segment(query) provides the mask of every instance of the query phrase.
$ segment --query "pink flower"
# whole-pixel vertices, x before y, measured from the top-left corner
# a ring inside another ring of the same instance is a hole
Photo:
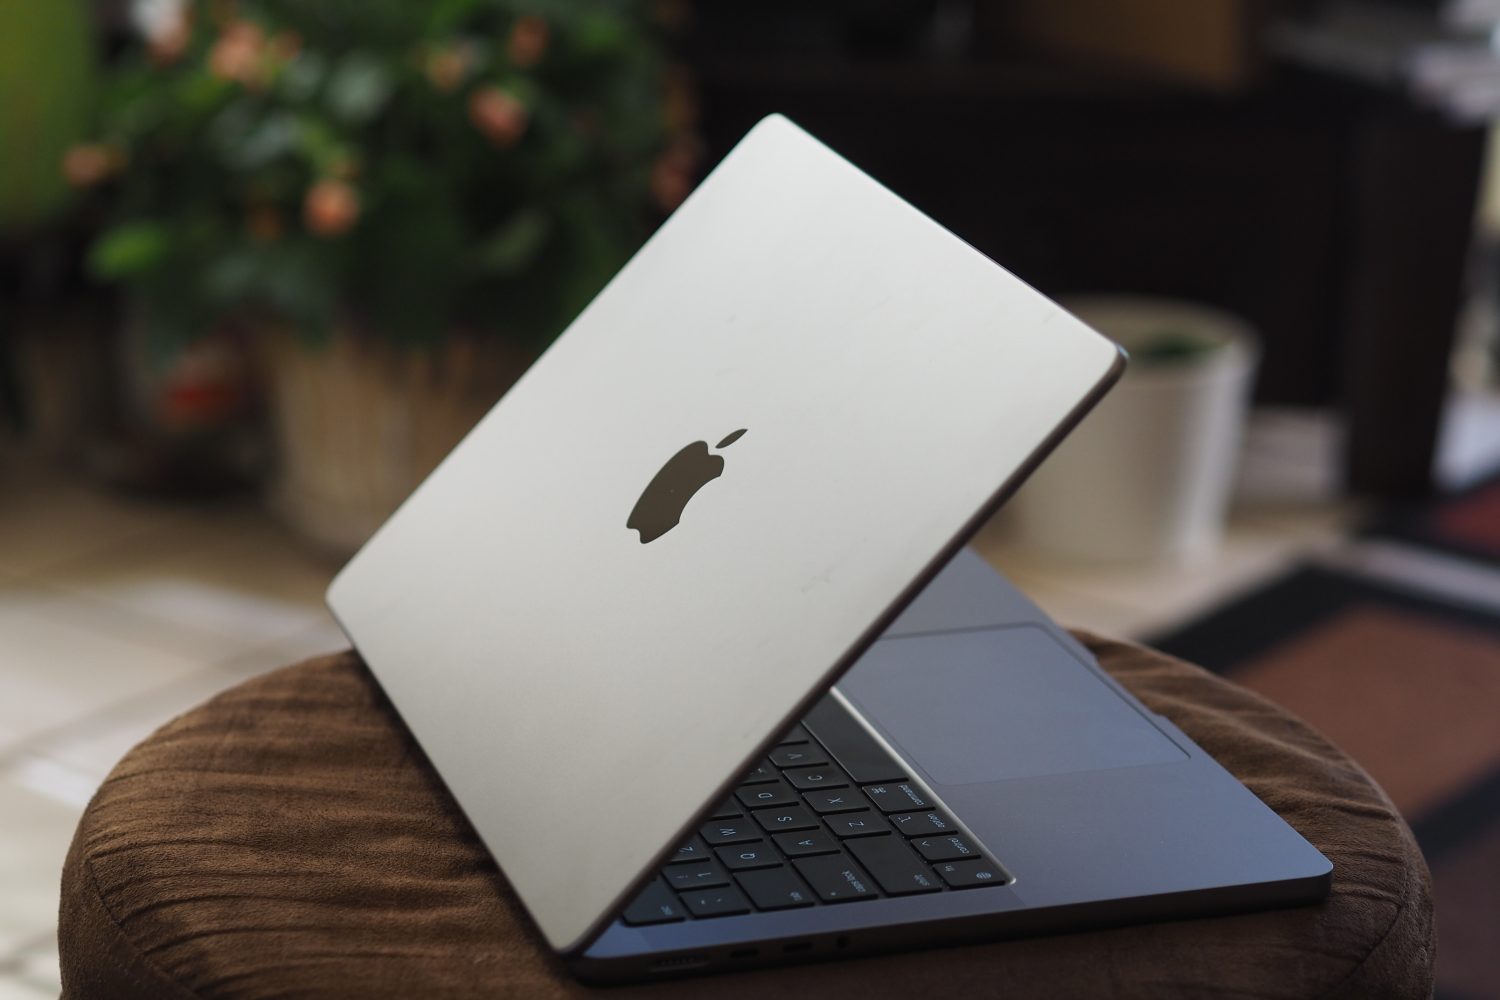
[[[68,182],[74,187],[85,188],[97,185],[123,167],[125,158],[122,150],[100,143],[82,143],[69,148],[62,158],[61,169]]]
[[[217,76],[249,86],[257,86],[263,81],[262,60],[265,44],[265,32],[256,24],[246,21],[237,21],[230,24],[223,32],[213,46],[209,55],[209,69]]]
[[[536,15],[525,15],[517,19],[510,34],[507,47],[512,64],[520,68],[529,68],[537,64],[544,54],[550,39],[550,28],[545,20]]]
[[[529,124],[529,114],[524,104],[512,94],[496,86],[488,86],[477,90],[470,96],[468,110],[471,122],[491,143],[500,148],[509,148],[519,141]]]
[[[318,182],[309,189],[304,200],[303,213],[305,227],[315,235],[326,237],[342,235],[353,227],[361,212],[361,202],[357,192],[350,184],[339,180],[326,179]]]
[[[459,88],[468,74],[471,64],[471,59],[469,51],[459,46],[433,48],[427,53],[424,64],[424,69],[430,83],[435,89],[444,93],[451,93]]]

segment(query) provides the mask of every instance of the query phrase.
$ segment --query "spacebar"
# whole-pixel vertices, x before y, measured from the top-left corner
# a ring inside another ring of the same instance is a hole
[[[804,717],[803,723],[844,769],[849,773],[856,784],[900,780],[907,777],[906,769],[870,735],[868,731],[839,703],[830,696],[825,696]]]

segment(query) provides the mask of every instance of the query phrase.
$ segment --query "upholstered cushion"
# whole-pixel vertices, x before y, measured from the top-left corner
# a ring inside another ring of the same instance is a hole
[[[571,979],[536,936],[499,873],[356,655],[346,652],[291,666],[242,684],[163,727],[116,766],[81,820],[63,876],[59,938],[66,998],[162,1000],[166,998],[576,997],[593,991]],[[1203,746],[1334,861],[1333,894],[1321,904],[1207,919],[1183,920],[613,989],[606,995],[692,997],[868,996],[1147,997],[1426,997],[1432,989],[1433,929],[1428,871],[1408,830],[1380,789],[1350,760],[1303,724],[1257,696],[1202,670],[1136,646],[1084,637],[1109,671]]]

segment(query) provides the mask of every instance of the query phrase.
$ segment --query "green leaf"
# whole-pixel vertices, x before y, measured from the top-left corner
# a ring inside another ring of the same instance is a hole
[[[312,115],[302,115],[298,121],[298,138],[297,143],[303,158],[318,174],[328,173],[337,166],[348,162],[354,157],[355,151],[339,137],[326,121]]]
[[[317,52],[302,52],[285,68],[279,79],[279,85],[283,94],[293,103],[303,103],[309,101],[323,82],[327,74],[327,60]]]
[[[473,261],[478,270],[485,273],[506,275],[518,273],[534,260],[538,252],[551,233],[553,223],[544,212],[535,208],[523,208],[476,248]]]
[[[337,293],[330,284],[324,262],[314,249],[292,245],[285,245],[265,253],[260,278],[264,283],[264,293],[269,303],[283,314],[299,320],[314,321],[327,315],[330,310],[331,300]]]
[[[114,281],[127,280],[143,276],[164,260],[170,249],[170,237],[166,227],[158,222],[143,221],[124,224],[106,232],[91,247],[88,257],[88,265],[91,272],[102,280]]]
[[[394,83],[392,75],[381,61],[374,56],[363,52],[355,52],[343,57],[328,81],[324,99],[331,113],[351,124],[359,124],[369,120],[381,111],[392,94]]]
[[[167,117],[173,106],[172,94],[163,88],[155,87],[142,77],[124,77],[110,97],[107,118],[111,130],[114,134],[131,139],[153,135]]]
[[[288,154],[298,146],[300,131],[296,117],[289,112],[278,112],[265,116],[242,131],[236,131],[227,126],[217,129],[226,165],[242,170],[251,171],[259,169]]]
[[[484,11],[486,0],[429,0],[426,6],[426,20],[425,31],[429,37],[439,37],[455,32]]]
[[[225,251],[206,266],[202,281],[203,292],[211,300],[228,304],[232,306],[240,304],[248,297],[259,275],[258,259],[252,250],[239,249]]]
[[[1219,349],[1222,345],[1201,335],[1195,335],[1193,331],[1168,328],[1152,332],[1131,348],[1132,361],[1144,366],[1155,365],[1173,365],[1194,362]]]
[[[202,74],[187,78],[177,90],[176,96],[180,111],[185,111],[194,115],[209,113],[235,93],[235,87],[231,82],[209,74]]]
[[[597,59],[615,55],[624,49],[629,43],[629,26],[619,15],[606,9],[592,10],[579,21],[574,38],[574,43],[580,52],[587,57]]]

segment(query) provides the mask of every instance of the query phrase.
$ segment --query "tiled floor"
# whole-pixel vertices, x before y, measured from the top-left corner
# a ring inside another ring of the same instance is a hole
[[[242,505],[206,510],[109,498],[51,476],[0,467],[0,1000],[56,996],[59,988],[54,935],[61,864],[79,814],[94,789],[123,753],[164,721],[253,673],[345,644],[322,606],[321,592],[335,565],[311,555],[255,509]]]
[[[106,497],[69,481],[0,463],[0,1000],[33,1000],[59,991],[55,931],[59,870],[78,816],[94,789],[123,753],[164,721],[247,676],[345,643],[322,607],[322,590],[335,569],[250,505],[191,508]],[[996,524],[982,532],[975,545],[1059,620],[1115,634],[1139,636],[1183,618],[1239,588],[1249,587],[1309,552],[1336,551],[1355,510],[1326,498],[1326,476],[1307,474],[1336,442],[1327,434],[1273,414],[1250,441],[1253,502],[1237,513],[1219,554],[1193,566],[1097,567],[1057,565],[1021,551]]]
[[[1340,440],[1337,428],[1327,416],[1294,411],[1264,410],[1255,413],[1245,444],[1233,515],[1222,544],[1211,555],[1191,563],[1101,565],[1060,560],[1030,550],[1017,539],[1003,512],[978,534],[973,545],[1055,618],[1065,624],[1136,638],[1152,635],[1265,580],[1295,560],[1338,550],[1362,511],[1359,505],[1338,498],[1336,471]]]
[[[1337,551],[1357,512],[1351,504],[1319,504],[1296,509],[1269,510],[1257,508],[1236,511],[1220,548],[1208,558],[1190,563],[1097,565],[1060,563],[1026,550],[1009,537],[1003,518],[997,518],[974,540],[974,547],[1062,624],[1138,639],[1158,633],[1266,580],[1297,560]]]

